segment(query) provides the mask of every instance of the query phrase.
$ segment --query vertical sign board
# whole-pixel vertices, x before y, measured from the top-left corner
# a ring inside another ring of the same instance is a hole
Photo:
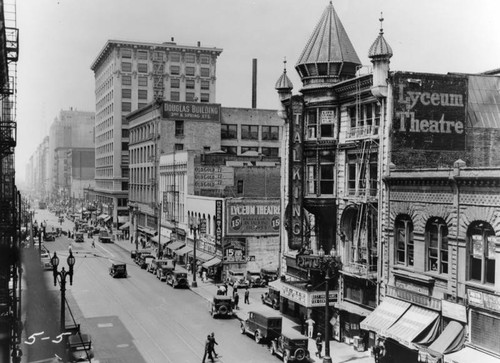
[[[392,130],[393,134],[393,150],[401,150],[408,149],[413,150],[456,151],[465,150],[466,130],[466,113],[468,82],[465,76],[430,74],[418,73],[396,72],[393,76],[394,117]]]
[[[226,205],[227,210],[226,214],[227,218],[226,227],[226,236],[255,236],[278,235],[281,223],[281,211],[279,198],[262,200],[256,199],[249,199],[227,200]]]
[[[223,201],[221,200],[216,200],[215,205],[215,245],[217,246],[221,246],[222,244],[222,225]]]

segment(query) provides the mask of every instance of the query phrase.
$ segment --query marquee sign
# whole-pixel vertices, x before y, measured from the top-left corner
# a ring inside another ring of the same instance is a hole
[[[467,78],[463,76],[396,72],[393,77],[394,116],[393,123],[393,150],[409,149],[416,150],[442,150],[446,151],[453,150],[465,150],[466,130],[466,112],[468,85]]]
[[[185,102],[181,102],[163,101],[162,113],[162,117],[168,119],[179,119],[183,120],[208,121],[220,122],[221,108],[220,104]]]

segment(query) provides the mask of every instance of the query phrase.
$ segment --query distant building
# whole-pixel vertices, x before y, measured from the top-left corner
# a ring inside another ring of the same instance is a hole
[[[103,212],[110,216],[115,226],[125,223],[128,219],[129,210],[128,203],[129,179],[129,124],[124,116],[133,111],[143,108],[154,100],[164,100],[208,103],[216,100],[216,63],[222,49],[209,47],[191,46],[178,45],[174,41],[161,43],[136,42],[109,40],[91,65],[91,69],[94,73],[96,86],[96,155],[95,194]],[[148,129],[148,134],[141,134],[142,139],[156,132]]]

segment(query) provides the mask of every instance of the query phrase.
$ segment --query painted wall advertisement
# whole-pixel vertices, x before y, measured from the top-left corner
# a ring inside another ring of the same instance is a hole
[[[200,191],[203,189],[211,189],[223,191],[225,187],[234,185],[234,169],[230,167],[223,166],[197,165],[194,170],[194,184],[195,192]]]
[[[393,133],[393,146],[395,150],[401,149],[440,150],[464,150],[466,138],[466,112],[468,85],[467,77],[457,76],[417,73],[396,72],[393,77],[394,116],[392,129]]]
[[[233,236],[278,235],[281,221],[280,213],[281,215],[280,201],[277,197],[276,199],[260,200],[251,200],[247,199],[237,200],[227,200],[226,205],[226,214],[227,218],[226,229],[226,236]]]
[[[221,106],[220,104],[199,103],[191,102],[180,102],[164,101],[162,109],[162,117],[169,119],[195,120],[200,120],[220,122]]]
[[[247,261],[246,241],[245,238],[225,238],[223,248],[223,263],[246,263]]]

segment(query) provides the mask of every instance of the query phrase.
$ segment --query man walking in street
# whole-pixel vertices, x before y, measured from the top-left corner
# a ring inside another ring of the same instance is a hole
[[[218,358],[218,354],[215,351],[215,345],[219,345],[218,344],[215,339],[214,332],[212,332],[210,336],[211,343],[210,348],[212,353],[215,358]]]
[[[235,292],[233,297],[234,303],[234,307],[235,309],[239,309],[238,305],[239,301],[239,294],[236,292]]]
[[[246,289],[244,293],[244,302],[245,304],[249,304],[249,291],[247,286]]]
[[[205,343],[205,349],[202,361],[202,363],[205,363],[205,361],[208,354],[208,358],[212,360],[211,361],[212,363],[215,362],[215,361],[212,355],[211,346],[211,337],[209,334]]]

